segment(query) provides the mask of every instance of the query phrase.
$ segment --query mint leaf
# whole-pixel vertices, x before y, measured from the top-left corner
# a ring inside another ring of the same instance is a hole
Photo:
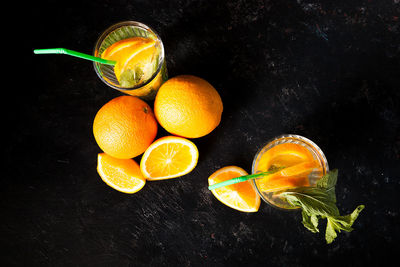
[[[319,189],[320,188],[326,189],[327,193],[334,203],[336,203],[336,199],[335,188],[337,181],[338,174],[338,170],[336,169],[330,171],[326,174],[319,180],[318,180],[316,185]]]
[[[337,236],[337,232],[341,232],[341,230],[349,232],[353,230],[352,225],[365,206],[363,205],[358,206],[351,214],[345,216],[341,216],[336,205],[335,186],[337,181],[338,171],[334,169],[318,181],[316,187],[302,187],[291,189],[281,193],[280,196],[286,200],[292,207],[300,207],[302,210],[302,222],[305,227],[312,232],[315,233],[319,232],[318,225],[319,219],[327,219],[325,238],[328,244],[333,242]]]
[[[315,233],[319,232],[318,225],[318,221],[319,219],[317,215],[311,215],[311,216],[306,212],[303,209],[302,214],[302,222],[305,227],[312,232]]]
[[[326,216],[329,214],[333,216],[338,216],[339,212],[335,204],[327,190],[322,188],[314,187],[300,187],[298,188],[290,189],[280,194],[282,197],[286,198],[287,202],[291,205],[295,207],[301,207],[309,216],[313,215]]]
[[[322,188],[328,189],[333,188],[336,186],[338,174],[338,170],[336,169],[330,171],[317,181],[317,187]]]
[[[331,243],[336,237],[337,236],[336,231],[339,232],[342,230],[349,232],[353,230],[352,226],[355,220],[356,220],[360,213],[365,207],[364,205],[359,205],[352,213],[345,216],[327,217],[328,221],[327,226],[326,233],[325,237],[327,241],[327,243]]]
[[[337,236],[335,229],[337,229],[338,228],[334,227],[333,222],[330,218],[327,218],[327,223],[325,235],[325,238],[328,244],[332,243]],[[340,233],[340,230],[339,231]]]
[[[127,69],[123,72],[122,73],[120,77],[120,81],[119,81],[121,86],[126,88],[130,88],[135,86],[139,84],[144,74],[142,69],[138,67],[134,68],[136,69]]]

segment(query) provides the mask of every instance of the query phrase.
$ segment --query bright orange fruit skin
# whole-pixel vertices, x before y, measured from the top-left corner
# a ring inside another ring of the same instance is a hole
[[[121,96],[113,99],[104,105],[96,114],[93,124],[93,133],[96,141],[100,148],[106,153],[116,158],[124,159],[136,157],[144,152],[153,141],[157,133],[157,123],[153,112],[150,106],[142,100],[133,96]]]
[[[238,183],[215,189],[211,191],[214,196],[222,203],[234,209],[244,212],[256,212],[259,210],[260,202],[261,202],[260,197],[256,192],[253,187],[250,180],[244,182]],[[227,166],[218,170],[211,175],[208,179],[208,183],[211,185],[227,180],[237,177],[243,176],[248,174],[246,171],[239,167],[235,166]]]
[[[203,79],[192,75],[181,75],[170,79],[161,86],[156,96],[154,104],[154,111],[157,119],[161,126],[167,131],[172,134],[187,138],[198,138],[207,135],[219,125],[223,109],[222,99],[214,87],[209,83]]]

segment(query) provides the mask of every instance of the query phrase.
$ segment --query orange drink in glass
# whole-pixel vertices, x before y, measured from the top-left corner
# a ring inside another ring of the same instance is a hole
[[[258,151],[253,161],[252,168],[252,173],[258,173],[268,171],[276,171],[276,172],[263,178],[256,179],[252,180],[254,186],[257,192],[263,200],[273,206],[285,209],[294,209],[284,200],[278,195],[288,189],[307,186],[314,186],[319,179],[328,172],[329,169],[327,160],[321,149],[312,141],[304,137],[297,135],[282,135],[272,139],[263,147]]]
[[[101,34],[96,43],[94,50],[94,56],[103,58],[109,60],[116,61],[115,66],[94,62],[94,68],[97,74],[102,81],[109,86],[126,94],[136,96],[146,100],[153,100],[162,83],[168,79],[163,44],[156,32],[149,27],[139,22],[131,21],[124,21],[111,26]]]

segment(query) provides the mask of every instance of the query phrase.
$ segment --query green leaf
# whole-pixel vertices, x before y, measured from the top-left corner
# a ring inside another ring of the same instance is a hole
[[[330,171],[317,181],[317,187],[322,188],[329,189],[336,186],[338,174],[338,170],[336,169]]]
[[[345,231],[350,232],[353,230],[352,226],[355,220],[356,220],[360,213],[365,207],[364,205],[359,205],[352,213],[345,216],[328,217],[328,222],[326,232],[326,237],[327,243],[331,243],[336,237],[337,236],[336,231],[341,233],[341,230]]]
[[[285,197],[289,204],[293,206],[300,207],[309,215],[329,216],[338,216],[339,212],[334,202],[330,196],[326,189],[315,187],[300,187],[298,188],[291,189],[285,192],[281,193],[281,196]]]
[[[312,232],[315,233],[319,232],[318,225],[318,217],[315,215],[311,215],[311,216],[306,212],[303,209],[302,214],[303,221],[302,222],[305,227]]]
[[[327,218],[327,223],[325,235],[326,242],[329,244],[332,243],[337,236],[337,234],[335,230],[335,226],[334,228],[333,223],[330,217]],[[340,230],[339,231],[340,233]]]
[[[337,181],[338,174],[338,170],[337,169],[333,169],[335,170],[330,171],[319,180],[317,182],[316,186],[319,188],[326,189],[328,195],[334,203],[336,203],[336,199],[335,188]]]
[[[359,215],[361,211],[365,208],[365,205],[359,205],[352,213],[345,216],[340,216],[336,219],[340,219],[341,223],[342,226],[347,227],[351,227]]]
[[[126,87],[127,88],[133,87],[139,84],[144,74],[142,70],[138,67],[137,66],[134,70],[130,69],[125,70],[121,75],[120,78],[120,83],[122,87]]]
[[[302,222],[305,227],[312,232],[315,233],[319,232],[318,227],[318,223],[319,219],[327,219],[325,238],[328,244],[333,242],[337,236],[337,232],[345,231],[349,232],[353,230],[352,225],[364,208],[364,205],[359,205],[352,213],[345,216],[341,216],[336,205],[335,187],[337,180],[338,172],[337,170],[333,170],[318,181],[316,187],[302,187],[291,189],[281,193],[280,196],[285,199],[291,206],[302,208]]]

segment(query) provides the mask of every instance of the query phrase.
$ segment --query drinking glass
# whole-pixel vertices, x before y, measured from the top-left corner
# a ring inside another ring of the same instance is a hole
[[[264,154],[269,150],[275,146],[282,144],[289,143],[293,143],[305,147],[311,154],[320,167],[312,170],[308,176],[308,181],[310,186],[315,186],[318,179],[319,179],[329,171],[329,168],[327,160],[324,154],[320,148],[312,141],[304,137],[299,135],[288,134],[278,136],[272,139],[256,153],[252,166],[252,173],[257,173],[262,172],[268,170],[261,170],[259,164],[261,159]],[[284,191],[262,191],[258,185],[258,178],[251,181],[256,191],[265,202],[275,207],[286,209],[294,209],[284,200],[279,197],[279,194]]]
[[[127,38],[136,37],[150,38],[156,41],[156,45],[158,46],[158,55],[156,55],[153,73],[149,79],[143,83],[134,86],[130,88],[121,86],[115,75],[113,66],[94,62],[94,68],[99,78],[107,85],[114,89],[126,94],[136,96],[146,100],[153,100],[159,88],[168,78],[165,60],[165,56],[163,44],[159,36],[153,29],[142,23],[134,21],[124,21],[113,25],[108,28],[101,34],[96,43],[93,54],[97,57],[101,57],[101,55],[106,48],[119,41]]]

